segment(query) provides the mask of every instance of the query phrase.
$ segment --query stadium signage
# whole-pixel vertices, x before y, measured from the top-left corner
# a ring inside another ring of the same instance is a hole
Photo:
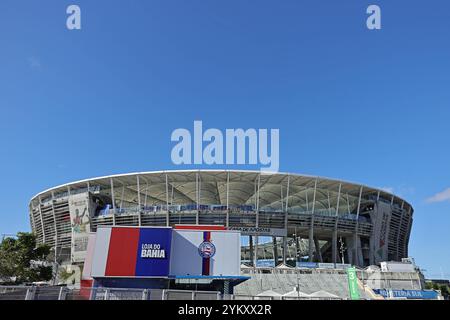
[[[317,268],[317,263],[311,262],[297,262],[296,265],[296,267],[301,268]]]
[[[161,249],[161,245],[159,244],[142,244],[141,251],[141,258],[153,258],[164,259],[166,258],[166,254],[164,249]]]
[[[352,267],[347,269],[347,277],[350,296],[351,300],[359,300],[360,296],[358,286],[358,280],[356,272],[356,268]]]
[[[201,257],[206,259],[211,258],[215,255],[216,249],[213,243],[209,241],[204,241],[199,245],[198,250],[199,254]]]
[[[402,298],[413,299],[437,299],[439,294],[435,291],[431,290],[401,290],[373,289],[373,291],[377,294],[381,295],[384,297]]]
[[[72,238],[71,245],[71,258],[72,262],[81,262],[85,259],[87,252],[88,235],[88,231],[90,227],[89,208],[89,196],[85,193],[80,194],[76,194],[71,196],[69,204],[69,209],[70,219],[72,230],[71,234]]]
[[[280,237],[288,235],[287,234],[287,229],[283,228],[274,228],[252,227],[228,227],[227,230],[237,231],[241,232],[242,235],[265,236],[276,236]]]
[[[178,143],[172,148],[171,155],[172,162],[177,165],[188,165],[192,164],[199,165],[221,165],[225,164],[230,165],[261,165],[261,171],[270,172],[278,172],[279,166],[279,129],[270,129],[270,151],[269,148],[269,138],[268,129],[255,129],[251,128],[244,131],[244,129],[226,129],[224,134],[220,129],[210,128],[203,132],[203,125],[202,121],[194,121],[193,135],[188,129],[180,128],[173,131],[171,135],[171,141]]]

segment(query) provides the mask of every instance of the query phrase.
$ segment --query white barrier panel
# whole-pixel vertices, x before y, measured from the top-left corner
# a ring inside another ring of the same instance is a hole
[[[86,258],[83,269],[82,279],[92,279],[91,275],[92,265],[95,247],[96,239],[96,233],[90,233],[89,235],[89,239],[87,249],[87,253]]]
[[[232,231],[213,231],[191,230],[173,230],[172,243],[172,252],[170,272],[171,276],[240,276],[240,233]]]
[[[109,244],[111,233],[112,228],[99,228],[96,234],[95,243],[92,262],[91,276],[94,277],[105,276],[105,271],[107,260],[108,254]]]

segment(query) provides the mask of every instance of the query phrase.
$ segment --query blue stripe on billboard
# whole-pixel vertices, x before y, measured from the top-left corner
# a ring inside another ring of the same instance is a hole
[[[207,231],[206,230],[203,234],[203,242],[199,247],[199,253],[202,257],[202,275],[210,275],[210,259],[213,253],[212,254],[213,248],[212,250],[213,246],[211,242],[211,232]]]
[[[161,276],[165,277],[169,275],[170,263],[170,254],[172,233],[172,229],[168,228],[142,228],[140,231],[139,243],[137,248],[138,252],[136,264],[136,276],[151,277]]]

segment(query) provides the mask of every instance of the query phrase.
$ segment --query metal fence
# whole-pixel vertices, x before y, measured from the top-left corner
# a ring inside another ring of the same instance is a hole
[[[0,300],[26,300],[30,289],[29,287],[25,287],[19,286],[10,287],[0,286]]]
[[[197,291],[181,290],[159,289],[141,289],[119,288],[85,288],[73,289],[65,287],[53,286],[0,286],[0,300],[220,300],[221,296],[220,292],[212,291]]]
[[[290,296],[261,296],[239,295],[235,295],[230,294],[226,295],[221,295],[221,300],[349,300],[346,298],[342,298],[338,297],[334,298],[326,297],[320,297]]]
[[[53,286],[0,286],[0,300],[313,300],[318,298],[270,296],[256,296],[242,295],[222,294],[216,291],[198,291],[182,290],[160,289],[140,289],[118,288],[85,288],[73,289],[65,287]]]

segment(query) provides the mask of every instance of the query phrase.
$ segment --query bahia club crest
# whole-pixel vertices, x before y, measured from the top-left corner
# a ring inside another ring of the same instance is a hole
[[[208,259],[213,257],[216,251],[216,247],[215,246],[212,242],[208,241],[204,241],[199,245],[198,249],[199,255],[203,258]]]

